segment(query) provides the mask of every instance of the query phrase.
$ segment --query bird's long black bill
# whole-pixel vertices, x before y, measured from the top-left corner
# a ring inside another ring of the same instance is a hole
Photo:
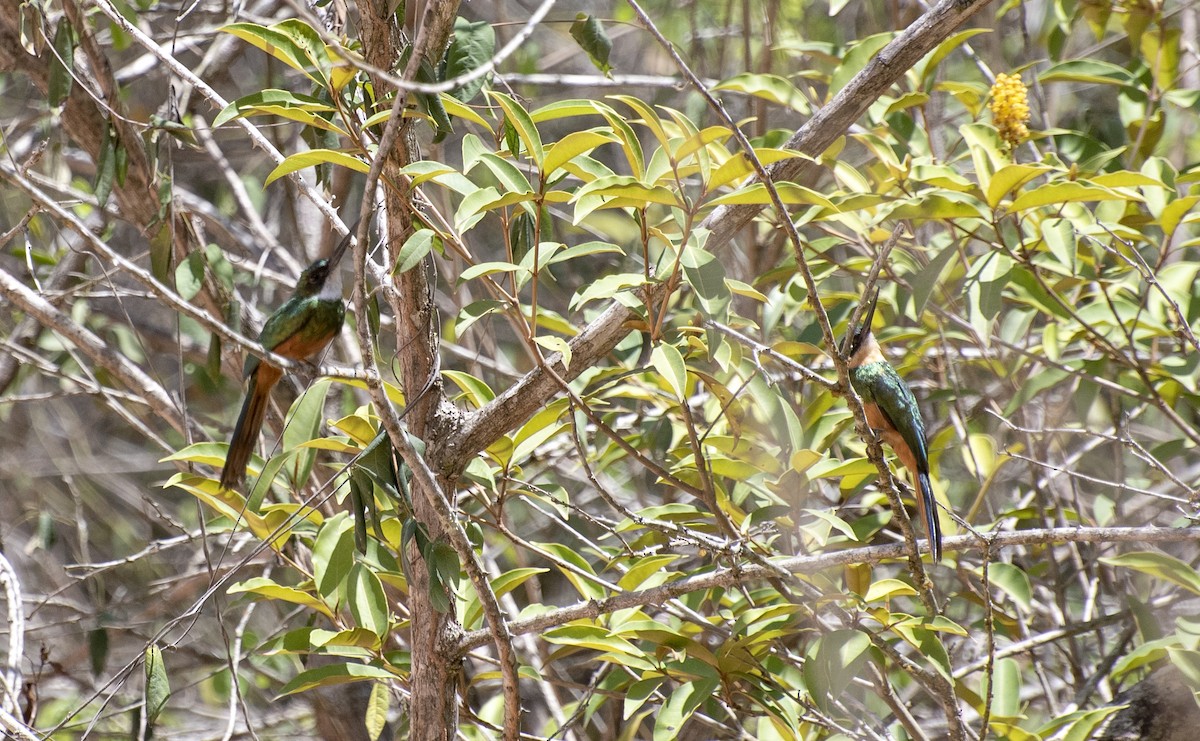
[[[354,238],[356,227],[352,227],[346,235],[342,239],[330,254],[328,260],[331,267],[336,266],[352,242]]]

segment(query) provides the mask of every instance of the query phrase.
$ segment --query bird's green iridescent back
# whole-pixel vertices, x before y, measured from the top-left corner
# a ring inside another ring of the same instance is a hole
[[[295,359],[302,359],[322,349],[341,328],[344,320],[345,306],[342,300],[327,300],[315,295],[293,295],[265,323],[258,339],[267,350],[278,351],[280,344],[287,340],[289,344],[313,347],[309,353],[287,353],[296,355]],[[244,368],[244,376],[249,377],[261,361],[256,355],[247,355]]]
[[[850,369],[850,378],[855,390],[865,403],[874,403],[902,437],[912,452],[920,469],[928,472],[928,457],[925,427],[915,398],[909,387],[887,361],[877,361]]]

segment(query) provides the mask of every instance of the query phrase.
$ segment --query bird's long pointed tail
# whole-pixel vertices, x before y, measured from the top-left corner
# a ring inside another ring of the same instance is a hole
[[[934,564],[940,562],[942,557],[942,536],[937,511],[936,501],[933,494],[930,479],[927,472],[919,472],[917,478],[917,486],[918,490],[916,500],[920,517],[925,523],[927,530]]]
[[[275,384],[262,377],[263,366],[250,376],[246,397],[234,429],[226,459],[220,478],[220,486],[222,490],[232,490],[241,484],[244,479],[246,468],[261,430],[269,403],[271,389]]]

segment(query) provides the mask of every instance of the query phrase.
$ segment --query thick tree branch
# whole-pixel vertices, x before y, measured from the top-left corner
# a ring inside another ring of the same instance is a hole
[[[602,600],[589,600],[554,610],[532,618],[509,622],[511,634],[539,633],[575,620],[590,619],[619,610],[663,603],[695,592],[769,580],[776,576],[776,569],[755,565],[737,565],[709,573],[685,578],[649,589],[623,592]],[[1071,543],[1091,543],[1095,544],[1188,542],[1200,539],[1200,527],[1170,528],[1148,526],[1144,527],[1104,527],[1052,528],[953,536],[944,540],[944,550],[962,553],[990,549],[993,554],[1001,549],[1024,546]],[[907,544],[897,544],[856,548],[813,556],[797,556],[772,562],[773,566],[796,575],[814,574],[833,567],[855,564],[873,564],[907,558]],[[486,630],[476,630],[463,635],[459,649],[464,653],[486,644],[490,638]]]

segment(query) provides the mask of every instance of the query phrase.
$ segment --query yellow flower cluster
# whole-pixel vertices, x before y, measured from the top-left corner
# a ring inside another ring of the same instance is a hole
[[[1019,75],[1008,75],[1000,73],[991,88],[991,101],[989,105],[996,126],[1002,138],[1010,147],[1014,147],[1030,135],[1025,123],[1030,120],[1030,110],[1027,97],[1027,89]]]

